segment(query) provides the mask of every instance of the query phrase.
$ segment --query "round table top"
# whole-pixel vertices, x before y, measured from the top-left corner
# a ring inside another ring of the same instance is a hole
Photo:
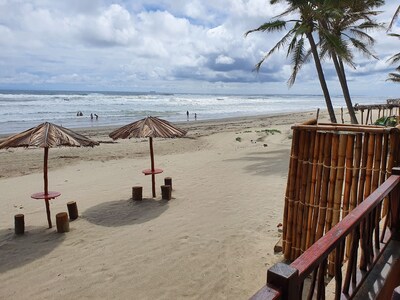
[[[40,192],[32,194],[31,197],[31,198],[36,199],[44,199],[46,200],[53,199],[61,195],[61,193],[60,192],[50,191],[46,194],[44,192]]]
[[[154,174],[158,174],[163,172],[163,170],[161,169],[153,169],[155,170],[150,169],[146,169],[141,172],[146,175]]]

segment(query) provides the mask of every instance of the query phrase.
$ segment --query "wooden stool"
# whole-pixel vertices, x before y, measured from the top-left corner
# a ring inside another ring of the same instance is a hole
[[[172,189],[172,178],[170,177],[165,177],[164,180],[164,184],[166,185],[170,185],[171,187],[171,191]]]
[[[70,220],[74,220],[78,218],[78,212],[77,205],[75,201],[71,201],[67,203],[67,205],[69,217]]]
[[[15,228],[15,234],[20,235],[24,234],[25,226],[24,219],[24,215],[22,214],[17,214],[14,216]]]
[[[63,212],[56,214],[56,220],[57,232],[60,233],[69,232],[69,221],[67,212]]]
[[[142,194],[143,188],[140,186],[135,186],[133,187],[132,188],[132,199],[136,201],[141,201],[142,199]]]
[[[161,186],[162,198],[164,200],[170,200],[171,198],[171,186],[169,185],[163,185]]]

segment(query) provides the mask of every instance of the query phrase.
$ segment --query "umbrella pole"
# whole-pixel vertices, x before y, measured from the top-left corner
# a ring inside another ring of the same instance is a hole
[[[149,137],[150,153],[151,163],[151,167],[152,175],[151,173],[152,179],[152,195],[154,199],[156,197],[155,184],[155,178],[154,169],[155,171],[154,164],[154,156],[153,145],[153,141],[152,137]]]
[[[44,151],[44,166],[43,170],[44,174],[44,189],[45,195],[48,195],[48,152],[49,148],[45,146]],[[50,213],[50,209],[49,200],[47,199],[45,199],[46,211],[49,228],[52,228],[52,225]]]
[[[47,147],[45,147],[44,150],[44,165],[43,169],[44,177],[44,190],[46,196],[48,193],[48,152],[49,148]]]

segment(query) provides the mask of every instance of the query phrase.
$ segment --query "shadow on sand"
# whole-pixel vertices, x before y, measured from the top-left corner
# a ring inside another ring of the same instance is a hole
[[[39,258],[48,254],[60,244],[65,239],[65,235],[57,233],[54,227],[52,229],[48,229],[45,227],[38,227],[27,226],[23,235],[14,235],[14,229],[6,229],[0,230],[0,273],[15,268],[19,267],[32,262]]]
[[[113,227],[143,223],[158,217],[160,215],[168,208],[168,201],[164,200],[146,199],[146,198],[141,201],[125,200],[105,202],[88,209],[82,213],[82,217],[88,221],[95,224],[108,227]]]
[[[248,155],[234,160],[235,161],[247,161],[250,163],[245,167],[245,171],[249,173],[253,173],[255,175],[265,176],[273,174],[281,176],[286,176],[288,171],[289,162],[290,156],[290,150],[286,150],[275,151],[248,153]],[[225,161],[230,161],[229,159]]]

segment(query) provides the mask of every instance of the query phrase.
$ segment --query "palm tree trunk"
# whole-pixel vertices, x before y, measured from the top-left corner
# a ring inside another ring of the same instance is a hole
[[[353,124],[358,124],[358,121],[356,117],[349,91],[345,74],[344,67],[342,60],[337,57],[336,53],[332,52],[332,60],[333,60],[336,71],[342,90],[346,105],[350,116],[351,122]]]
[[[306,34],[307,38],[309,41],[314,60],[321,87],[322,88],[325,99],[326,104],[330,118],[331,122],[333,123],[337,123],[336,117],[334,111],[332,103],[326,82],[321,64],[315,42],[311,32],[307,33]]]

